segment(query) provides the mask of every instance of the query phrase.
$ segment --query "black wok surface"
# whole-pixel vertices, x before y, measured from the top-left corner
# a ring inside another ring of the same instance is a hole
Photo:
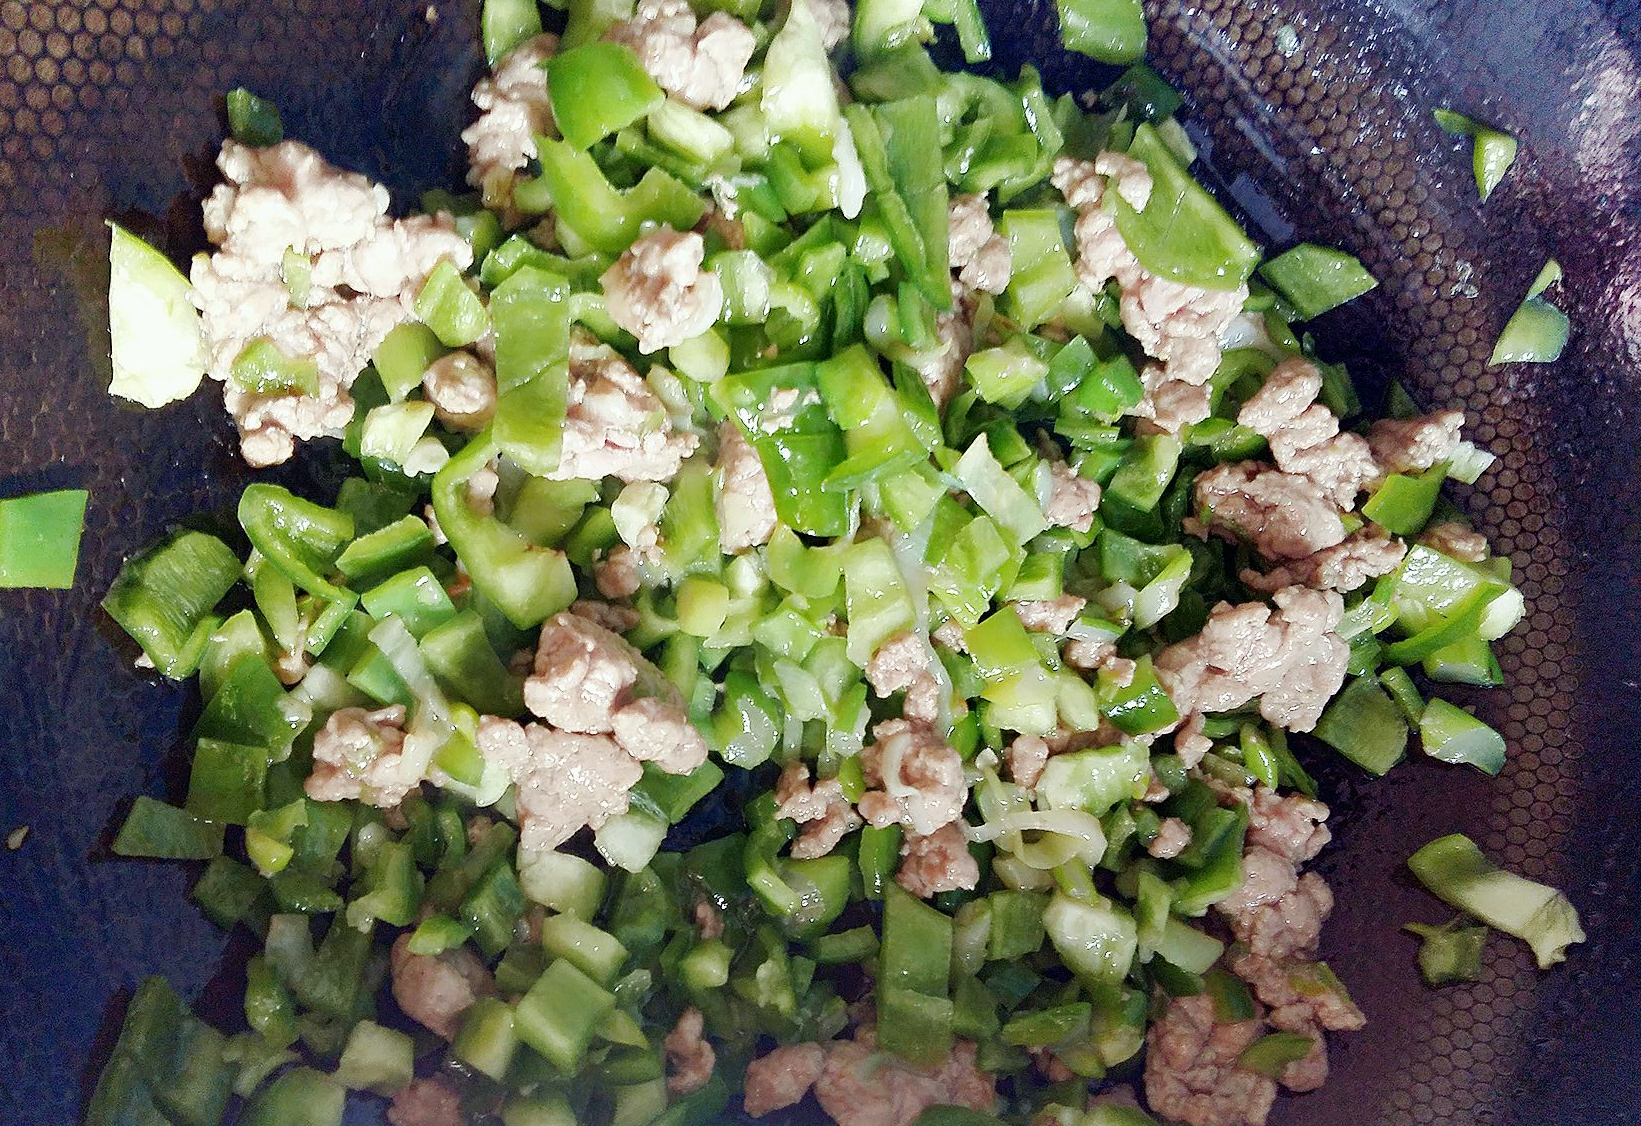
[[[1274,248],[1307,238],[1357,251],[1384,284],[1314,327],[1330,358],[1345,359],[1366,388],[1400,376],[1427,407],[1466,408],[1470,435],[1502,457],[1494,472],[1456,498],[1515,566],[1530,616],[1499,648],[1508,689],[1453,694],[1506,734],[1512,759],[1498,781],[1415,759],[1381,783],[1315,753],[1337,840],[1319,864],[1339,895],[1323,949],[1370,1019],[1365,1032],[1333,1039],[1333,1078],[1321,1093],[1280,1101],[1273,1120],[1288,1126],[1533,1126],[1641,1123],[1641,1005],[1638,1000],[1641,714],[1641,145],[1641,4],[1616,0],[1201,0],[1152,3],[1155,64],[1191,97],[1187,126],[1250,228]],[[79,584],[72,592],[0,592],[0,829],[32,827],[21,850],[0,853],[0,1124],[62,1126],[75,1122],[132,985],[161,971],[208,1014],[234,1021],[244,956],[186,901],[192,869],[113,859],[107,844],[135,793],[179,798],[186,777],[178,738],[198,708],[191,691],[146,677],[96,605],[124,557],[196,511],[225,519],[247,478],[215,391],[152,414],[107,398],[106,217],[118,217],[180,258],[203,245],[197,203],[210,185],[224,90],[244,83],[281,104],[290,134],[389,184],[407,205],[421,187],[459,181],[466,92],[480,67],[470,0],[0,0],[0,495],[74,485],[92,490]],[[1421,988],[1403,921],[1445,919],[1446,911],[1411,885],[1401,863],[1417,845],[1454,828],[1470,832],[1494,858],[1568,890],[1591,937],[1563,967],[1541,977],[1521,945],[1496,937],[1483,981],[1434,993]],[[1493,339],[1548,254],[1562,261],[1575,334],[1565,359],[1550,367],[1485,367]],[[986,3],[1003,67],[1038,61],[1055,89],[1086,89],[1108,76],[1057,49],[1051,2]],[[1523,157],[1485,209],[1477,205],[1466,154],[1429,119],[1438,105],[1490,120],[1523,138]],[[282,479],[321,489],[334,472],[322,451]],[[361,1103],[349,1121],[379,1121],[379,1107]]]

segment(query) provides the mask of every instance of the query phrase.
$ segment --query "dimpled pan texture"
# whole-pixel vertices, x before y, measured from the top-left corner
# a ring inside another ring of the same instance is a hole
[[[1369,394],[1398,374],[1426,407],[1465,407],[1472,437],[1501,456],[1492,473],[1456,498],[1514,565],[1531,613],[1499,649],[1509,688],[1456,696],[1505,733],[1513,754],[1500,780],[1414,760],[1380,783],[1314,754],[1337,836],[1320,865],[1340,895],[1323,950],[1370,1018],[1366,1031],[1335,1040],[1332,1078],[1323,1092],[1279,1103],[1274,1119],[1289,1126],[1611,1124],[1641,1122],[1641,1005],[1637,1005],[1641,768],[1641,443],[1641,129],[1634,117],[1641,66],[1641,5],[1625,0],[1263,0],[1164,0],[1150,5],[1156,66],[1189,95],[1188,127],[1243,218],[1271,246],[1312,238],[1357,251],[1383,285],[1315,328],[1332,358],[1347,360]],[[180,258],[202,246],[198,202],[210,185],[224,90],[244,83],[280,103],[291,134],[389,184],[408,203],[419,188],[458,180],[465,93],[480,68],[470,0],[0,0],[0,494],[74,485],[92,490],[78,589],[0,595],[0,828],[32,826],[21,850],[0,853],[0,1124],[62,1126],[75,1122],[134,982],[163,971],[208,1014],[233,1022],[247,949],[224,938],[187,902],[188,868],[115,860],[107,844],[133,793],[179,796],[185,779],[179,736],[198,709],[191,692],[142,676],[96,604],[126,555],[196,511],[224,521],[247,478],[214,392],[152,414],[107,399],[105,217],[117,217]],[[1568,889],[1591,937],[1561,969],[1540,977],[1520,944],[1495,939],[1483,981],[1434,993],[1420,987],[1403,921],[1447,916],[1405,876],[1402,861],[1418,844],[1457,827],[1502,862]],[[1562,261],[1576,333],[1565,360],[1551,367],[1486,368],[1493,338],[1548,254]],[[986,3],[1002,66],[1037,60],[1056,89],[1087,90],[1110,77],[1057,48],[1052,2]],[[1524,139],[1523,157],[1486,208],[1477,207],[1466,156],[1429,119],[1442,105],[1495,122]],[[322,452],[282,477],[297,487],[327,488],[337,475]],[[380,1106],[360,1103],[349,1122],[380,1122]]]

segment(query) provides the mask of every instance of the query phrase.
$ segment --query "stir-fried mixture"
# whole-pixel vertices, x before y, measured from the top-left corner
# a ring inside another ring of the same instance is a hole
[[[1155,1116],[1195,1126],[1264,1124],[1279,1091],[1312,1092],[1327,1078],[1329,1034],[1360,1029],[1365,1017],[1318,953],[1335,892],[1309,867],[1329,842],[1328,811],[1300,760],[1335,752],[1377,775],[1395,766],[1415,732],[1426,755],[1496,773],[1505,759],[1499,735],[1420,685],[1500,683],[1491,647],[1523,614],[1508,566],[1440,495],[1444,480],[1475,481],[1493,459],[1464,439],[1462,412],[1421,413],[1394,387],[1382,417],[1365,416],[1350,377],[1290,328],[1374,287],[1352,256],[1307,244],[1269,261],[1193,177],[1177,96],[1141,64],[1098,97],[1051,96],[1031,68],[1003,78],[938,67],[933,58],[990,57],[973,0],[571,3],[560,33],[545,31],[533,0],[489,0],[465,194],[429,193],[422,213],[394,218],[386,189],[283,134],[274,107],[238,90],[203,221],[212,246],[182,279],[152,248],[115,231],[116,391],[155,406],[216,380],[250,466],[274,466],[336,437],[357,468],[332,498],[253,483],[237,506],[242,544],[183,530],[130,562],[105,604],[160,675],[197,679],[204,706],[182,805],[139,798],[114,845],[121,855],[208,860],[193,896],[212,919],[261,943],[245,970],[244,1031],[208,1028],[157,978],[142,986],[90,1110],[91,1124],[337,1126],[348,1090],[385,1095],[393,1126],[692,1126],[812,1104],[839,1126],[1131,1126]],[[1461,836],[1416,856],[1417,876],[1467,914],[1530,941],[1546,966],[1583,935],[1565,898],[1493,867]],[[1064,3],[1067,43],[1106,61],[1132,62],[1145,41],[1137,4]],[[1421,929],[1433,982],[1475,976],[1484,931],[1461,923]]]

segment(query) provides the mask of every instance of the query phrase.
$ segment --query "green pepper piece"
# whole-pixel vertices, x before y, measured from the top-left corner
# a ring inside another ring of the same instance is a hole
[[[736,423],[760,457],[773,493],[778,516],[792,530],[818,536],[837,536],[847,531],[850,498],[840,492],[825,490],[823,483],[830,472],[844,461],[848,450],[841,430],[832,422],[819,392],[816,366],[799,362],[725,377],[712,386],[711,397]],[[777,396],[796,396],[787,410],[768,409]]]
[[[1498,930],[1521,939],[1531,946],[1540,969],[1547,969],[1565,959],[1566,946],[1586,940],[1576,909],[1559,890],[1495,867],[1464,834],[1452,834],[1425,845],[1408,860],[1408,866],[1423,885],[1441,900]]]
[[[1278,1078],[1287,1066],[1305,1058],[1316,1048],[1317,1042],[1314,1037],[1297,1033],[1279,1031],[1267,1034],[1249,1045],[1238,1057],[1236,1067],[1270,1078]]]
[[[540,1053],[564,1073],[574,1073],[591,1044],[596,1029],[615,1007],[615,997],[567,960],[559,959],[553,962],[518,1004],[514,1019],[518,1038]]]
[[[927,453],[907,419],[902,400],[885,379],[875,358],[862,345],[856,344],[817,365],[819,387],[834,420],[843,431],[850,457],[827,475],[823,488],[846,492],[868,482],[880,482],[927,459]]]
[[[1011,265],[1004,305],[1005,311],[1024,328],[1030,329],[1053,317],[1078,284],[1065,244],[1059,211],[1047,209],[1028,210],[1012,209],[1002,214],[997,231],[1010,243]]]
[[[1221,205],[1181,167],[1153,126],[1144,123],[1137,128],[1128,154],[1146,164],[1155,185],[1144,212],[1136,212],[1115,191],[1105,197],[1125,242],[1146,270],[1178,283],[1219,290],[1233,289],[1245,283],[1259,260],[1259,251]]]
[[[950,968],[953,939],[952,919],[913,897],[893,882],[884,886],[884,920],[878,972],[879,1042],[883,1048],[911,1061],[927,1063],[944,1057],[949,1052],[953,1037],[953,1005],[950,999]]]
[[[487,64],[493,68],[504,57],[527,40],[541,34],[543,29],[536,0],[484,0],[481,12],[481,35]]]
[[[1488,775],[1497,775],[1504,765],[1506,746],[1502,735],[1463,709],[1445,700],[1433,699],[1426,706],[1418,721],[1421,745],[1426,755],[1444,762],[1470,764]]]
[[[410,1083],[414,1074],[414,1042],[409,1035],[368,1020],[359,1022],[350,1032],[336,1068],[335,1078],[351,1090],[367,1090],[390,1096]]]
[[[620,254],[637,238],[643,224],[666,225],[678,230],[690,230],[705,212],[705,204],[698,195],[679,180],[652,167],[632,189],[620,190],[611,185],[591,156],[563,142],[540,136],[536,142],[543,170],[539,182],[523,182],[515,189],[515,201],[522,210],[545,210],[549,204],[565,226],[592,249],[605,254]]]
[[[942,162],[939,118],[935,98],[924,95],[868,107],[856,105],[845,108],[844,115],[856,144],[865,177],[886,225],[891,244],[910,281],[937,310],[951,307],[948,255],[946,179]]]
[[[1080,809],[1100,817],[1120,802],[1131,800],[1144,790],[1146,781],[1150,776],[1150,766],[1145,749],[1130,739],[1113,746],[1097,747],[1055,756],[1050,759],[1036,788],[1039,802],[1053,809]]]
[[[634,13],[634,0],[583,0],[569,6],[569,17],[563,34],[560,40],[560,49],[568,49],[581,43],[599,39],[616,23],[631,18]]]
[[[852,864],[847,854],[835,853],[824,857],[802,860],[784,859],[779,864],[780,873],[785,883],[800,896],[799,908],[779,922],[782,931],[791,941],[804,942],[819,937],[848,906]]]
[[[178,808],[144,795],[137,798],[112,845],[115,854],[123,857],[165,859],[209,859],[222,853],[224,830],[222,825],[199,819]]]
[[[306,1067],[297,1067],[282,1073],[250,1100],[241,1119],[242,1126],[341,1126],[346,1100],[346,1089],[330,1077]]]
[[[434,511],[449,541],[467,567],[473,583],[500,607],[509,620],[522,629],[532,627],[572,603],[576,596],[575,579],[566,556],[560,551],[531,544],[520,533],[493,517],[480,514],[468,505],[466,481],[494,457],[498,447],[491,432],[478,435],[435,476],[432,489]]]
[[[1036,953],[1044,942],[1046,934],[1043,918],[1048,899],[1044,892],[1005,890],[993,891],[985,900],[990,906],[991,923],[987,935],[986,958],[990,961],[1013,961]]]
[[[1018,1014],[1001,1027],[1000,1036],[1006,1043],[1029,1048],[1047,1048],[1063,1041],[1086,1040],[1089,1034],[1092,1006],[1086,1002],[1077,1002],[1050,1008]]]
[[[412,934],[407,947],[412,953],[429,956],[436,956],[448,950],[459,947],[474,935],[472,925],[443,914],[432,914],[422,921]]]
[[[1447,475],[1447,465],[1441,464],[1417,475],[1390,474],[1362,506],[1362,514],[1396,535],[1414,535],[1428,523],[1440,494],[1440,488]]]
[[[879,941],[876,933],[871,926],[861,926],[837,933],[823,935],[808,943],[807,952],[819,965],[839,965],[865,962],[875,957],[879,950]]]
[[[1570,336],[1570,321],[1564,312],[1540,297],[1532,297],[1522,303],[1507,322],[1489,358],[1489,367],[1507,363],[1549,363],[1558,360]]]
[[[525,910],[525,900],[510,863],[504,859],[494,864],[472,888],[457,909],[460,917],[474,928],[476,943],[487,958],[494,958],[512,941],[512,929]]]
[[[211,859],[190,895],[209,918],[221,928],[230,929],[249,916],[264,887],[263,879],[246,866],[223,855]]]
[[[1260,275],[1293,306],[1300,320],[1310,320],[1375,288],[1379,283],[1354,256],[1339,250],[1302,242],[1263,264],[1259,270]]]
[[[265,147],[277,144],[284,138],[284,128],[280,112],[274,103],[260,97],[243,87],[237,87],[226,95],[226,108],[229,130],[235,139],[250,147]]]
[[[337,569],[355,585],[361,587],[373,586],[404,570],[429,563],[434,555],[434,537],[425,520],[406,514],[395,522],[360,537],[349,544],[336,559]]]
[[[1404,756],[1408,730],[1407,722],[1399,706],[1383,690],[1374,676],[1366,675],[1354,678],[1328,706],[1317,723],[1314,733],[1316,737],[1374,775],[1384,775]]]
[[[1481,960],[1487,935],[1486,927],[1464,924],[1463,916],[1458,916],[1441,926],[1413,923],[1405,924],[1403,929],[1422,938],[1417,958],[1421,974],[1427,985],[1433,987],[1479,980],[1481,973]]]
[[[1381,685],[1391,696],[1411,724],[1419,724],[1427,705],[1408,673],[1402,667],[1392,667],[1383,670],[1379,675]]]
[[[1433,115],[1442,129],[1450,134],[1470,138],[1473,146],[1473,173],[1481,202],[1485,202],[1507,173],[1514,161],[1519,147],[1515,138],[1495,128],[1448,109],[1435,109]]]
[[[1061,29],[1061,40],[1066,49],[1086,55],[1104,63],[1115,64],[1133,63],[1144,57],[1147,43],[1147,27],[1140,0],[1057,0]]]
[[[293,740],[312,718],[311,706],[286,692],[264,659],[253,653],[246,653],[237,658],[203,712],[195,728],[196,737],[260,746],[275,761],[285,758]]]
[[[1478,633],[1489,605],[1504,593],[1497,585],[1481,585],[1472,590],[1450,609],[1448,614],[1408,637],[1387,647],[1386,656],[1391,662],[1404,665],[1419,661],[1445,647]]]
[[[226,1111],[235,1071],[226,1057],[226,1039],[214,1029],[190,1017],[184,1021],[182,1031],[175,1046],[175,1074],[154,1090],[154,1101],[163,1116],[177,1126],[219,1126]]]
[[[1184,104],[1184,99],[1173,87],[1144,62],[1133,65],[1100,94],[1103,105],[1116,109],[1127,108],[1130,116],[1157,126],[1172,117]]]
[[[712,792],[723,779],[723,771],[716,763],[706,762],[687,774],[670,774],[651,763],[645,763],[643,777],[631,792],[640,799],[652,802],[670,824],[681,822],[691,809]]]
[[[492,647],[485,632],[482,618],[475,611],[467,610],[425,633],[418,642],[422,655],[442,687],[484,714],[510,716],[522,713],[522,677],[508,669]]]
[[[867,0],[854,7],[851,43],[859,59],[867,61],[900,51],[929,36],[930,30],[924,20],[922,0]]]
[[[349,515],[297,497],[284,487],[256,482],[245,489],[238,506],[238,519],[253,547],[300,588],[325,599],[342,600],[348,593],[323,576],[331,571],[344,545],[353,538],[353,519]]]
[[[1179,719],[1178,712],[1157,678],[1149,656],[1142,656],[1136,661],[1134,675],[1126,687],[1119,685],[1114,677],[1102,669],[1096,678],[1096,691],[1101,709],[1114,726],[1129,735],[1142,735],[1165,728]]]
[[[446,347],[457,348],[473,343],[483,336],[488,326],[488,319],[482,300],[468,285],[460,270],[449,258],[441,260],[429,275],[415,301],[415,312],[418,319],[430,329]]]
[[[377,622],[394,615],[402,620],[413,637],[419,639],[455,618],[457,612],[443,586],[427,567],[421,566],[402,571],[374,587],[361,596],[361,605]]]
[[[447,352],[435,333],[425,325],[415,322],[405,322],[392,329],[372,353],[372,361],[390,402],[400,402],[413,390],[420,387],[428,367]]]
[[[857,862],[864,886],[866,899],[881,900],[898,866],[902,831],[899,825],[892,825],[881,829],[870,826],[865,827],[862,832]]]
[[[1018,408],[1045,379],[1050,367],[1034,350],[1026,336],[1014,335],[998,346],[979,350],[970,355],[965,362],[965,373],[981,399],[1011,409]]]
[[[47,492],[0,500],[0,589],[19,588],[69,589],[73,586],[88,495],[86,490],[70,490]]]
[[[197,743],[192,760],[190,783],[185,807],[190,814],[201,819],[230,824],[244,824],[251,814],[262,808],[269,760],[267,748],[202,738]]]
[[[299,798],[276,809],[255,811],[246,818],[246,851],[257,871],[265,877],[271,877],[285,870],[296,853],[290,842],[297,832],[306,825],[308,802]]]
[[[1057,891],[1043,913],[1046,933],[1065,965],[1080,978],[1091,983],[1118,983],[1125,976],[1137,952],[1137,934],[1133,919],[1127,911],[1096,895],[1093,900],[1081,900]]]
[[[1023,546],[1047,527],[1047,520],[1035,496],[1027,491],[1003,468],[991,451],[988,436],[982,432],[950,470],[979,507],[1000,527],[1009,533],[1015,546]]]
[[[526,471],[544,477],[558,468],[568,390],[569,284],[564,277],[527,266],[517,271],[495,289],[490,300],[496,340],[496,373],[500,391],[493,431],[501,451]]]
[[[319,390],[319,375],[317,361],[309,356],[293,357],[286,354],[268,337],[262,336],[249,341],[234,360],[230,370],[230,379],[243,390],[257,394],[279,394],[296,393],[317,397]]]
[[[1120,352],[1108,359],[1095,358],[1092,347],[1080,336],[1067,344],[1050,364],[1049,379],[1054,384],[1057,371],[1076,366],[1081,376],[1059,403],[1059,420],[1056,429],[1073,437],[1076,431],[1068,431],[1068,423],[1088,419],[1110,425],[1143,399],[1144,388],[1131,361]]]
[[[420,500],[419,494],[401,485],[372,481],[359,477],[351,477],[343,481],[333,507],[354,517],[356,535],[363,537],[380,530],[408,515]]]
[[[281,981],[266,957],[260,955],[252,957],[247,965],[247,979],[244,1000],[244,1012],[250,1028],[275,1047],[284,1048],[295,1042],[298,1034],[295,1003],[289,991]]]
[[[362,883],[365,890],[348,904],[346,920],[350,927],[367,930],[378,920],[393,926],[406,926],[415,920],[421,901],[424,881],[416,866],[412,843],[407,840],[385,842],[367,865]],[[489,957],[497,952],[489,943],[480,943]]]
[[[1170,434],[1143,435],[1136,438],[1123,457],[1107,486],[1107,500],[1120,502],[1124,509],[1136,514],[1148,513],[1156,509],[1176,474],[1183,446],[1179,439]]]
[[[466,1012],[451,1048],[455,1057],[479,1072],[499,1082],[505,1079],[514,1060],[521,1039],[517,1026],[517,1015],[512,1007],[493,997],[480,997]]]
[[[622,44],[600,41],[577,45],[554,56],[547,65],[547,80],[554,121],[566,143],[583,150],[613,133],[643,118],[665,101],[667,96],[647,73],[632,49]]]
[[[203,643],[217,625],[206,615],[238,581],[242,568],[239,560],[221,540],[201,532],[183,531],[127,562],[102,603],[105,610],[140,646],[162,675],[176,679],[192,674],[203,651],[191,643],[204,626]]]
[[[231,1075],[221,1037],[191,1016],[168,983],[156,976],[143,979],[129,1005],[118,1039],[86,1108],[85,1126],[169,1126],[208,1126],[220,1119],[226,1103]]]
[[[825,170],[830,181],[825,206],[838,206],[849,219],[858,214],[865,188],[849,127],[844,123],[835,84],[836,73],[825,51],[820,29],[808,3],[794,4],[766,50],[759,106],[765,117],[769,139],[794,145],[806,168]]]
[[[1443,647],[1422,659],[1421,666],[1426,676],[1433,681],[1488,687],[1501,686],[1504,682],[1502,670],[1487,641],[1475,634],[1453,644]]]

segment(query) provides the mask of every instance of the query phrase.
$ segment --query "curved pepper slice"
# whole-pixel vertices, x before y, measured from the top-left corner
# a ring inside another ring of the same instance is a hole
[[[345,599],[348,593],[325,577],[333,571],[339,554],[354,535],[353,516],[300,498],[281,486],[257,482],[244,489],[237,510],[238,520],[255,549],[297,586],[310,593],[331,600]]]
[[[564,552],[531,544],[521,533],[492,516],[481,514],[469,505],[466,497],[467,481],[497,454],[497,442],[487,429],[437,472],[432,485],[433,508],[442,530],[468,570],[473,584],[494,602],[514,625],[528,629],[568,606],[576,597],[575,578]]]

